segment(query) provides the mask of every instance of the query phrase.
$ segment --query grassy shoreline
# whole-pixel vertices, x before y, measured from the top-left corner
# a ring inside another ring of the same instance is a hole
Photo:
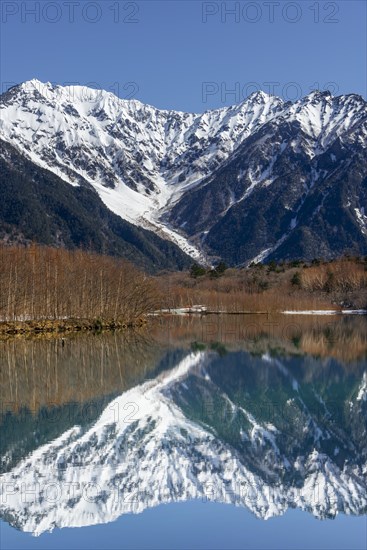
[[[18,321],[0,322],[0,337],[5,336],[54,333],[59,334],[82,332],[99,332],[123,330],[140,328],[147,325],[149,316],[138,319],[133,322],[127,322],[112,320],[88,319],[46,320],[32,320]],[[196,317],[227,316],[249,316],[256,315],[269,317],[273,315],[281,315],[290,312],[278,311],[249,311],[208,311],[201,313],[190,313],[183,315],[188,317],[192,316]],[[321,309],[317,312],[325,311],[328,315],[332,315],[330,311],[337,315],[342,315],[348,310],[334,309],[325,310]],[[182,316],[172,313],[155,313],[152,317]],[[294,309],[294,315],[303,313]],[[318,313],[313,314],[318,317]]]
[[[136,328],[144,326],[147,322],[145,317],[133,322],[127,322],[112,320],[86,319],[48,320],[50,319],[40,320],[12,321],[4,322],[0,322],[0,335],[7,335],[49,333],[61,333],[59,334],[74,332],[95,332],[115,330],[124,330],[130,328]]]

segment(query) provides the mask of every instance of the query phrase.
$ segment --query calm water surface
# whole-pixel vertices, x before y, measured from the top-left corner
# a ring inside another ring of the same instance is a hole
[[[87,549],[132,548],[233,548],[366,549],[367,535],[367,321],[366,317],[330,318],[266,316],[203,317],[153,319],[149,326],[137,332],[77,335],[33,339],[15,338],[0,341],[1,415],[0,548]]]

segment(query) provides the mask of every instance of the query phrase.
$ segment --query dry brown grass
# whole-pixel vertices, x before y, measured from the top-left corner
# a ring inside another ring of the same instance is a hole
[[[294,288],[289,281],[290,276],[275,278],[273,274],[263,274],[257,279],[243,270],[234,271],[234,270],[219,279],[213,280],[207,277],[198,279],[192,279],[182,274],[174,274],[156,282],[161,289],[167,288],[164,296],[163,307],[172,307],[170,308],[189,306],[196,304],[202,304],[215,311],[237,312],[250,311],[274,312],[286,309],[332,309],[332,301],[330,297],[313,294],[309,292]]]
[[[331,263],[313,267],[307,269],[303,269],[301,275],[301,285],[305,290],[313,292],[316,291],[323,291],[330,292],[334,291],[349,292],[366,289],[367,287],[367,273],[365,263],[343,259]]]
[[[367,278],[366,263],[359,260],[347,260],[343,259],[318,265],[305,264],[295,267],[284,265],[275,267],[261,266],[245,269],[228,269],[221,277],[213,277],[208,273],[202,277],[192,278],[189,273],[179,273],[167,274],[155,280],[164,295],[163,307],[175,308],[200,304],[207,306],[210,310],[231,312],[254,311],[276,312],[285,310],[322,309],[341,309],[346,303],[355,307],[365,307],[367,303]]]

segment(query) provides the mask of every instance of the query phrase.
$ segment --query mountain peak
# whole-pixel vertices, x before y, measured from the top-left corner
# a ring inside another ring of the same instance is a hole
[[[335,98],[333,96],[330,91],[326,90],[313,90],[308,94],[300,99],[294,102],[293,105],[297,106],[302,105],[310,105],[327,104],[331,105]]]
[[[313,90],[305,97],[308,98],[333,98],[333,97],[330,91],[328,90]]]
[[[277,101],[281,103],[283,103],[283,99],[273,94],[269,94],[261,90],[257,90],[259,91],[255,91],[248,96],[245,101],[249,101],[259,103],[265,103],[271,101]]]
[[[36,90],[41,93],[46,89],[48,90],[53,88],[53,86],[51,82],[43,82],[35,78],[32,79],[21,83],[17,86],[14,87],[26,92],[31,93],[35,90]]]
[[[36,78],[32,78],[32,79],[25,81],[19,84],[19,87],[23,89],[28,89],[30,88],[40,86],[38,87],[45,86],[50,86],[51,84],[49,81],[45,82],[43,82],[39,80]]]

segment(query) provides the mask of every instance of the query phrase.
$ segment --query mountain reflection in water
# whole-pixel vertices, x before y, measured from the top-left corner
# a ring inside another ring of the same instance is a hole
[[[58,527],[82,526],[109,522],[126,513],[136,513],[162,503],[200,499],[244,506],[263,519],[282,514],[290,507],[305,510],[320,518],[333,518],[339,513],[361,515],[367,513],[367,343],[366,318],[295,319],[230,316],[213,318],[155,319],[152,325],[141,332],[75,336],[67,338],[63,347],[59,338],[29,340],[16,338],[0,342],[2,399],[0,512],[4,520],[22,530],[36,534]]]

